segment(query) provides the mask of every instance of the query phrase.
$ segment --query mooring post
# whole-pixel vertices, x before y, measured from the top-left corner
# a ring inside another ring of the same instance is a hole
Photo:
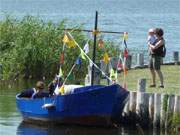
[[[138,80],[137,88],[137,92],[145,92],[146,90],[146,79],[144,78],[142,78]]]
[[[154,114],[153,127],[155,128],[159,127],[160,123],[160,114],[161,100],[161,94],[157,93],[155,93],[154,96]]]
[[[175,100],[175,96],[173,95],[169,95],[167,106],[166,118],[165,123],[165,127],[166,129],[171,126],[172,122],[171,124],[172,121],[171,121],[173,117],[174,106]]]
[[[135,114],[136,112],[136,102],[137,96],[137,92],[133,91],[130,91],[130,101],[129,108],[130,112]]]
[[[160,117],[160,127],[163,128],[165,127],[166,114],[167,110],[168,94],[162,94],[161,97],[161,104]]]
[[[177,65],[179,64],[179,52],[178,51],[174,51],[173,54],[173,60],[176,66]]]
[[[180,96],[175,96],[174,110],[174,114],[179,114],[180,116]]]
[[[154,114],[154,95],[155,94],[151,93],[149,95],[149,119],[150,121],[149,126],[152,126],[153,122]]]
[[[143,67],[144,65],[144,57],[143,53],[138,53],[137,56],[137,66],[139,67]]]

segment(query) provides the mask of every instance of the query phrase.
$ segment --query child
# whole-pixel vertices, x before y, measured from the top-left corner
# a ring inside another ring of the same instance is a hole
[[[155,45],[157,40],[155,36],[155,29],[151,28],[150,30],[149,28],[148,35],[148,40],[147,38],[148,45],[151,44],[151,45]],[[149,49],[150,54],[152,54],[153,53],[149,47],[148,51]]]

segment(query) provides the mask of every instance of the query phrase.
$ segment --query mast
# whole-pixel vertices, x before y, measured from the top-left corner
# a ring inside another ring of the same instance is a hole
[[[94,43],[93,47],[92,60],[94,64],[95,62],[96,50],[96,46],[97,32],[98,18],[98,12],[96,11],[95,21],[94,34]],[[91,85],[95,84],[94,83],[94,68],[95,68],[93,63],[92,67],[91,76]]]

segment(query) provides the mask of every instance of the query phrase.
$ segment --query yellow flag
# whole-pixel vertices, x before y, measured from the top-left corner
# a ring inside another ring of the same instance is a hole
[[[69,41],[69,39],[67,35],[65,34],[63,38],[63,42],[66,43],[70,42]]]
[[[128,33],[126,32],[124,32],[123,37],[124,40],[127,40],[128,38]]]
[[[62,96],[63,95],[65,94],[64,85],[62,85],[59,89],[59,94],[60,92]]]
[[[80,54],[82,59],[86,60],[85,54],[84,54],[83,50],[81,50],[81,54]]]
[[[77,46],[76,45],[75,41],[69,33],[68,33],[64,35],[63,39],[63,43],[67,44],[70,48]]]
[[[110,74],[110,79],[113,80],[117,80],[117,72],[115,72],[111,67]]]
[[[59,69],[59,76],[62,77],[63,75],[63,73],[61,67]]]
[[[115,77],[115,74],[113,69],[111,68],[110,73],[110,77],[112,81]]]
[[[103,57],[103,60],[106,65],[109,61],[109,57],[107,52],[106,52]]]
[[[68,43],[67,41],[67,45],[71,48],[75,47],[76,45],[75,41],[72,39],[71,41],[70,39]]]

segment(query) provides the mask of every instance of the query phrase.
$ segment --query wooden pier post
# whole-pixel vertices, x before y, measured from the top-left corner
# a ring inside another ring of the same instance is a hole
[[[154,96],[154,115],[153,126],[154,128],[159,127],[160,123],[160,114],[161,100],[161,94],[157,93],[155,93]]]
[[[174,109],[175,97],[174,95],[170,95],[168,99],[167,108],[166,116],[165,125],[166,130],[168,127],[170,127],[171,123],[172,123],[173,113]]]
[[[144,65],[144,57],[143,53],[138,53],[137,56],[137,66],[139,67],[143,67]]]
[[[174,110],[174,114],[179,114],[180,116],[180,96],[175,96]]]
[[[136,112],[136,104],[137,96],[137,92],[133,91],[130,92],[130,97],[129,110],[130,112],[135,114]]]
[[[144,79],[140,79],[138,80],[137,89],[137,96],[136,105],[136,109],[137,119],[142,126],[148,126],[149,122],[149,110],[148,112],[149,104],[149,94],[144,92],[147,90],[145,90],[146,88],[146,79],[142,78]]]
[[[168,95],[166,94],[162,94],[161,97],[161,104],[160,117],[160,127],[162,128],[166,127],[165,126],[166,115],[167,109]]]
[[[173,54],[173,60],[176,66],[177,65],[179,64],[179,52],[178,51],[174,51]]]
[[[149,95],[149,119],[150,121],[149,126],[152,126],[153,122],[154,114],[154,95],[155,94],[151,93]]]
[[[137,89],[138,92],[145,92],[146,90],[146,79],[144,78],[142,78],[138,80]]]

